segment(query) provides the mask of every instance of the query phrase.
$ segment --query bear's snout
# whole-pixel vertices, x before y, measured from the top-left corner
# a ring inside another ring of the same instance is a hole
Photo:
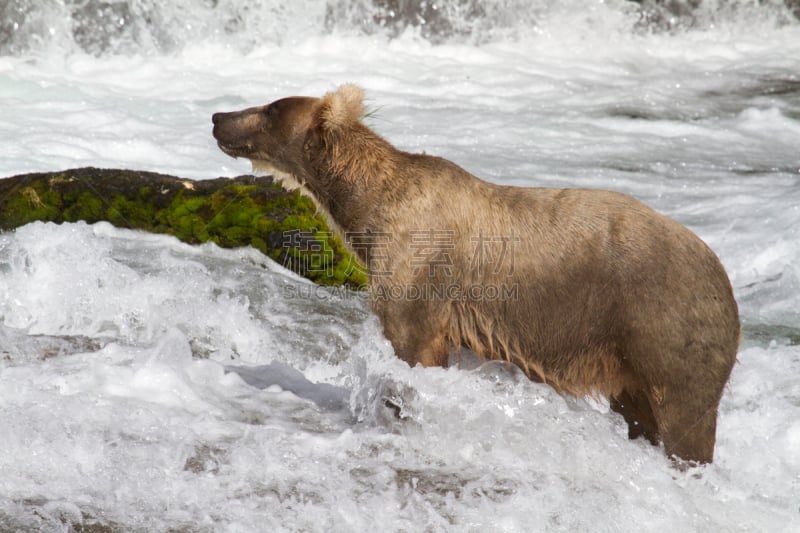
[[[252,132],[248,125],[242,121],[243,116],[242,112],[221,112],[212,114],[212,121],[213,125],[212,134],[217,141],[218,145],[222,151],[229,155],[234,157],[247,156],[252,150]]]
[[[219,113],[214,113],[212,116],[212,124],[217,125],[221,123],[227,119],[231,114],[232,113],[228,113],[218,112]]]
[[[238,112],[229,113],[219,112],[212,115],[213,130],[212,132],[214,137],[218,140],[224,140],[220,137],[230,137],[235,133],[240,133],[238,125]]]

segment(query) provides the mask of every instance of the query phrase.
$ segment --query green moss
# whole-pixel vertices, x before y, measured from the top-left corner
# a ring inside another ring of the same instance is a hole
[[[252,236],[247,229],[235,226],[230,226],[221,230],[215,235],[219,237],[218,242],[220,246],[229,248],[247,245],[252,240]]]
[[[60,197],[56,198],[53,194],[46,194],[39,185],[20,187],[12,197],[8,198],[5,207],[5,215],[10,218],[15,219],[20,221],[20,225],[38,220],[45,221],[57,221],[59,217],[61,205]]]
[[[134,229],[149,229],[153,227],[155,216],[153,206],[139,198],[129,199],[121,195],[117,195],[112,198],[111,204],[108,208],[106,214],[106,220],[116,226]]]
[[[188,243],[195,244],[206,242],[211,237],[207,229],[208,225],[206,221],[198,215],[191,214],[187,214],[183,216],[175,216],[171,218],[171,224],[167,232]]]
[[[207,198],[201,197],[187,198],[181,207],[190,213],[195,213],[200,210],[207,205],[208,201]]]
[[[267,244],[265,240],[260,237],[256,236],[251,238],[250,245],[254,248],[265,254],[268,254]]]
[[[195,244],[210,241],[224,247],[252,246],[281,264],[319,284],[365,288],[367,281],[365,271],[332,231],[312,201],[297,191],[288,192],[265,178],[244,177],[189,183],[185,180],[151,173],[119,170],[103,170],[87,168],[56,173],[19,176],[0,180],[0,229],[13,228],[35,220],[62,222],[84,220],[91,223],[106,220],[117,226],[173,235],[182,241]]]
[[[69,198],[69,207],[65,208],[63,212],[63,220],[69,222],[75,222],[79,220],[83,220],[89,223],[97,222],[101,220],[105,220],[105,206],[102,200],[93,193],[88,191],[78,194],[64,195],[66,204]]]

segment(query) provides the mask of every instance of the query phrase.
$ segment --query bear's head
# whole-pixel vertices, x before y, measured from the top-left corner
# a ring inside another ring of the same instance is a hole
[[[313,199],[319,208],[328,214],[329,221],[339,231],[361,231],[372,218],[381,215],[373,207],[399,166],[399,152],[361,122],[364,112],[363,91],[355,85],[346,84],[320,98],[304,97],[288,97],[264,106],[228,113],[218,113],[213,116],[213,134],[222,150],[232,156],[250,159],[254,169],[269,172],[288,190],[299,188]]]
[[[301,185],[309,184],[312,190],[320,187],[314,187],[321,159],[329,160],[324,149],[336,144],[334,139],[352,130],[364,114],[363,91],[355,85],[346,84],[320,98],[306,97],[290,97],[281,99],[266,105],[227,113],[217,113],[213,115],[213,134],[221,150],[232,157],[243,157],[251,160],[254,169],[271,172],[281,178],[294,177]]]

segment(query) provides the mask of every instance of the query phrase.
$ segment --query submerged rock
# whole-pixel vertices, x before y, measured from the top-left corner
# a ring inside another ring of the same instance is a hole
[[[33,221],[47,221],[57,223],[83,221],[90,223],[105,221],[119,227],[172,235],[185,242],[195,244],[211,241],[225,248],[251,246],[300,275],[322,285],[346,285],[358,289],[366,287],[366,271],[346,249],[310,199],[295,191],[286,191],[270,177],[243,176],[205,180],[193,180],[149,172],[88,167],[55,172],[26,174],[0,179],[0,230],[10,230]]]

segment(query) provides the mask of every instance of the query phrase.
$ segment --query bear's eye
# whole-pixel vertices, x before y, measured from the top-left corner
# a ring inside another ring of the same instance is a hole
[[[272,126],[274,119],[277,114],[277,108],[273,105],[268,105],[262,112],[262,117],[260,129],[263,131],[269,130]]]

